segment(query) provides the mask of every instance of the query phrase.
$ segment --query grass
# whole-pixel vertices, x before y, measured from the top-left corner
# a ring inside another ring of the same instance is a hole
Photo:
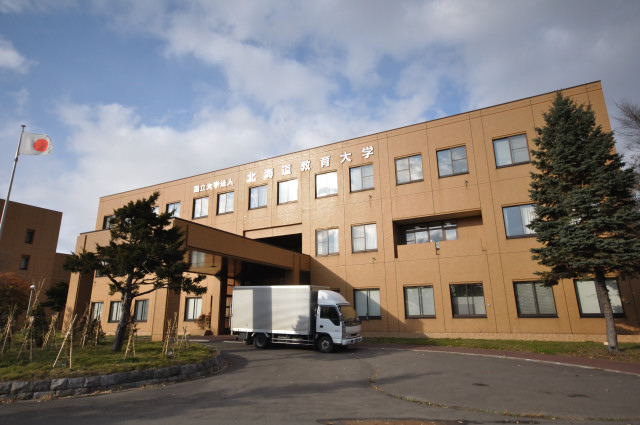
[[[575,342],[541,341],[499,340],[465,339],[427,338],[398,338],[376,337],[374,338],[366,338],[364,342],[434,346],[459,347],[536,353],[613,360],[634,363],[640,363],[640,344],[630,343],[619,344],[620,351],[615,354],[609,354],[602,343],[594,342]]]
[[[12,345],[11,350],[0,356],[0,381],[15,381],[49,379],[64,377],[71,377],[88,376],[163,367],[179,364],[199,363],[211,356],[211,348],[195,343],[189,343],[189,349],[176,350],[176,355],[169,359],[162,355],[163,342],[153,342],[148,339],[138,338],[135,345],[136,356],[129,355],[127,359],[124,358],[126,341],[121,352],[111,352],[111,345],[114,338],[107,338],[106,342],[97,346],[73,347],[72,368],[68,367],[69,360],[64,358],[69,352],[67,346],[63,351],[55,368],[52,367],[60,348],[43,350],[33,349],[33,361],[29,361],[29,352],[23,352],[20,359],[16,359],[20,350],[20,345]]]

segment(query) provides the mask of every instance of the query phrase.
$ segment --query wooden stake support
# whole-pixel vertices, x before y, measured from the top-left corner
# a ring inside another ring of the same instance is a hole
[[[71,321],[68,326],[68,328],[62,341],[60,349],[58,354],[53,364],[52,368],[55,368],[56,365],[64,348],[66,342],[70,339],[69,348],[69,369],[72,365],[72,357],[73,335],[73,326],[76,319],[78,315],[74,315]]]

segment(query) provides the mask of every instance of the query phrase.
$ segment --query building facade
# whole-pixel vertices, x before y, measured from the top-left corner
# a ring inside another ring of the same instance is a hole
[[[566,280],[551,289],[537,284],[535,272],[542,269],[531,258],[530,249],[538,244],[526,225],[533,211],[528,194],[531,171],[530,155],[536,128],[544,126],[543,113],[550,107],[554,92],[508,103],[164,183],[100,198],[95,231],[79,236],[77,250],[108,242],[108,222],[113,210],[130,201],[159,192],[158,210],[174,212],[176,225],[183,226],[194,271],[207,273],[207,294],[201,297],[159,291],[137,300],[134,314],[138,320],[138,333],[160,338],[168,319],[176,317],[187,332],[200,332],[196,319],[211,317],[209,326],[215,335],[227,332],[231,288],[236,285],[309,283],[331,287],[353,303],[363,320],[363,335],[563,340],[605,340],[605,326],[592,280]],[[66,318],[89,305],[107,333],[116,331],[119,298],[108,294],[106,278],[72,275]],[[640,281],[610,277],[609,288],[621,341],[640,341]],[[591,104],[599,124],[608,132],[610,125],[600,81],[563,90],[579,103]]]

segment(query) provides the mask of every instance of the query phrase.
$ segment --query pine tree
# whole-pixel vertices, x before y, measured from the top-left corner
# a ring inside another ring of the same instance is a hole
[[[551,108],[544,114],[545,128],[535,128],[538,136],[534,141],[537,149],[533,150],[533,164],[539,172],[531,174],[530,196],[535,205],[535,218],[529,226],[542,246],[532,249],[533,258],[547,269],[538,273],[546,286],[556,285],[560,279],[590,278],[594,280],[599,302],[605,318],[608,347],[609,352],[618,350],[617,337],[613,313],[605,280],[607,276],[637,276],[640,272],[640,241],[638,234],[640,215],[633,192],[634,174],[632,170],[625,168],[620,156],[614,151],[615,141],[612,132],[604,132],[595,120],[595,115],[590,106],[579,105],[558,92]]]
[[[153,207],[159,195],[157,191],[149,198],[133,201],[115,211],[110,221],[110,243],[105,246],[96,245],[96,252],[83,251],[67,258],[64,267],[73,272],[89,273],[96,272],[109,279],[110,294],[121,293],[122,311],[116,332],[112,351],[120,351],[125,338],[131,314],[131,307],[135,298],[163,288],[179,293],[183,291],[198,294],[206,293],[206,288],[198,285],[206,276],[189,277],[185,274],[190,267],[190,263],[184,261],[186,250],[183,246],[182,234],[178,228],[170,226],[171,213],[156,214]]]

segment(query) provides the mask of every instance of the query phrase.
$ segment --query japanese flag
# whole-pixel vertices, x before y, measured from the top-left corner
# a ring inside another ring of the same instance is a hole
[[[52,144],[51,140],[47,135],[41,134],[36,134],[24,132],[21,141],[20,145],[19,154],[32,155],[47,155],[51,153],[52,149]]]

